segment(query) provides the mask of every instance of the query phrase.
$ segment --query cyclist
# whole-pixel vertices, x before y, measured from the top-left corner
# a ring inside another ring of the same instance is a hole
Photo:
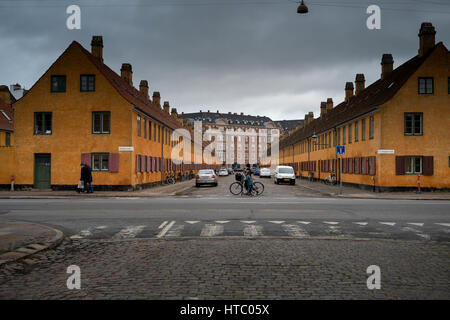
[[[255,190],[253,183],[253,180],[251,174],[251,170],[248,168],[245,173],[245,185],[247,189],[248,193],[249,195],[251,191],[251,190]]]

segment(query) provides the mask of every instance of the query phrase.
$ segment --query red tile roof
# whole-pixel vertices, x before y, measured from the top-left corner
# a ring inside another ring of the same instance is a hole
[[[14,114],[12,106],[7,104],[2,101],[0,101],[0,130],[10,131],[14,131]],[[9,118],[10,120],[7,119]]]
[[[158,106],[153,103],[138,90],[130,85],[116,73],[105,64],[100,61],[99,59],[94,56],[82,46],[78,42],[74,41],[70,46],[78,46],[81,50],[98,69],[112,85],[122,97],[132,104],[141,111],[161,122],[172,129],[182,128],[181,124]]]
[[[369,86],[359,93],[358,96],[354,96],[347,102],[344,101],[321,117],[313,120],[310,124],[293,132],[290,136],[280,141],[280,149],[290,146],[312,136],[314,132],[317,134],[324,132],[367,113],[377,110],[379,106],[390,100],[438,46],[442,46],[448,51],[445,47],[441,41],[425,55],[421,57],[417,55],[394,70],[384,80],[380,79]]]

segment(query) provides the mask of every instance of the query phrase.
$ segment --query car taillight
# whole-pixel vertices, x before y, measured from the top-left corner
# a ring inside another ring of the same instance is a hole
[[[215,178],[217,176],[213,175],[212,174],[212,178]]]
[[[196,175],[196,179],[199,179],[199,175]]]

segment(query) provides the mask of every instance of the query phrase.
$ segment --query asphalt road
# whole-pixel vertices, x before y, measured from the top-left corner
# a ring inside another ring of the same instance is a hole
[[[320,197],[297,186],[283,185],[274,185],[270,179],[262,180],[265,184],[265,192],[261,197],[233,196],[228,190],[228,185],[233,181],[233,177],[220,178],[219,187],[208,187],[194,188],[182,196],[154,198],[100,198],[66,199],[16,199],[0,200],[0,212],[8,212],[0,215],[0,219],[18,220],[45,223],[59,228],[74,239],[112,239],[190,237],[279,237],[312,238],[319,237],[394,239],[429,241],[450,241],[450,201],[421,200],[344,199],[340,198]]]

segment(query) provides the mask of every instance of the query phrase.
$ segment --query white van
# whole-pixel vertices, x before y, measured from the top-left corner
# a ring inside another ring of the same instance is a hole
[[[275,184],[279,184],[283,182],[288,182],[292,185],[295,185],[296,176],[293,167],[289,166],[277,166],[275,171],[274,174],[274,182]]]

